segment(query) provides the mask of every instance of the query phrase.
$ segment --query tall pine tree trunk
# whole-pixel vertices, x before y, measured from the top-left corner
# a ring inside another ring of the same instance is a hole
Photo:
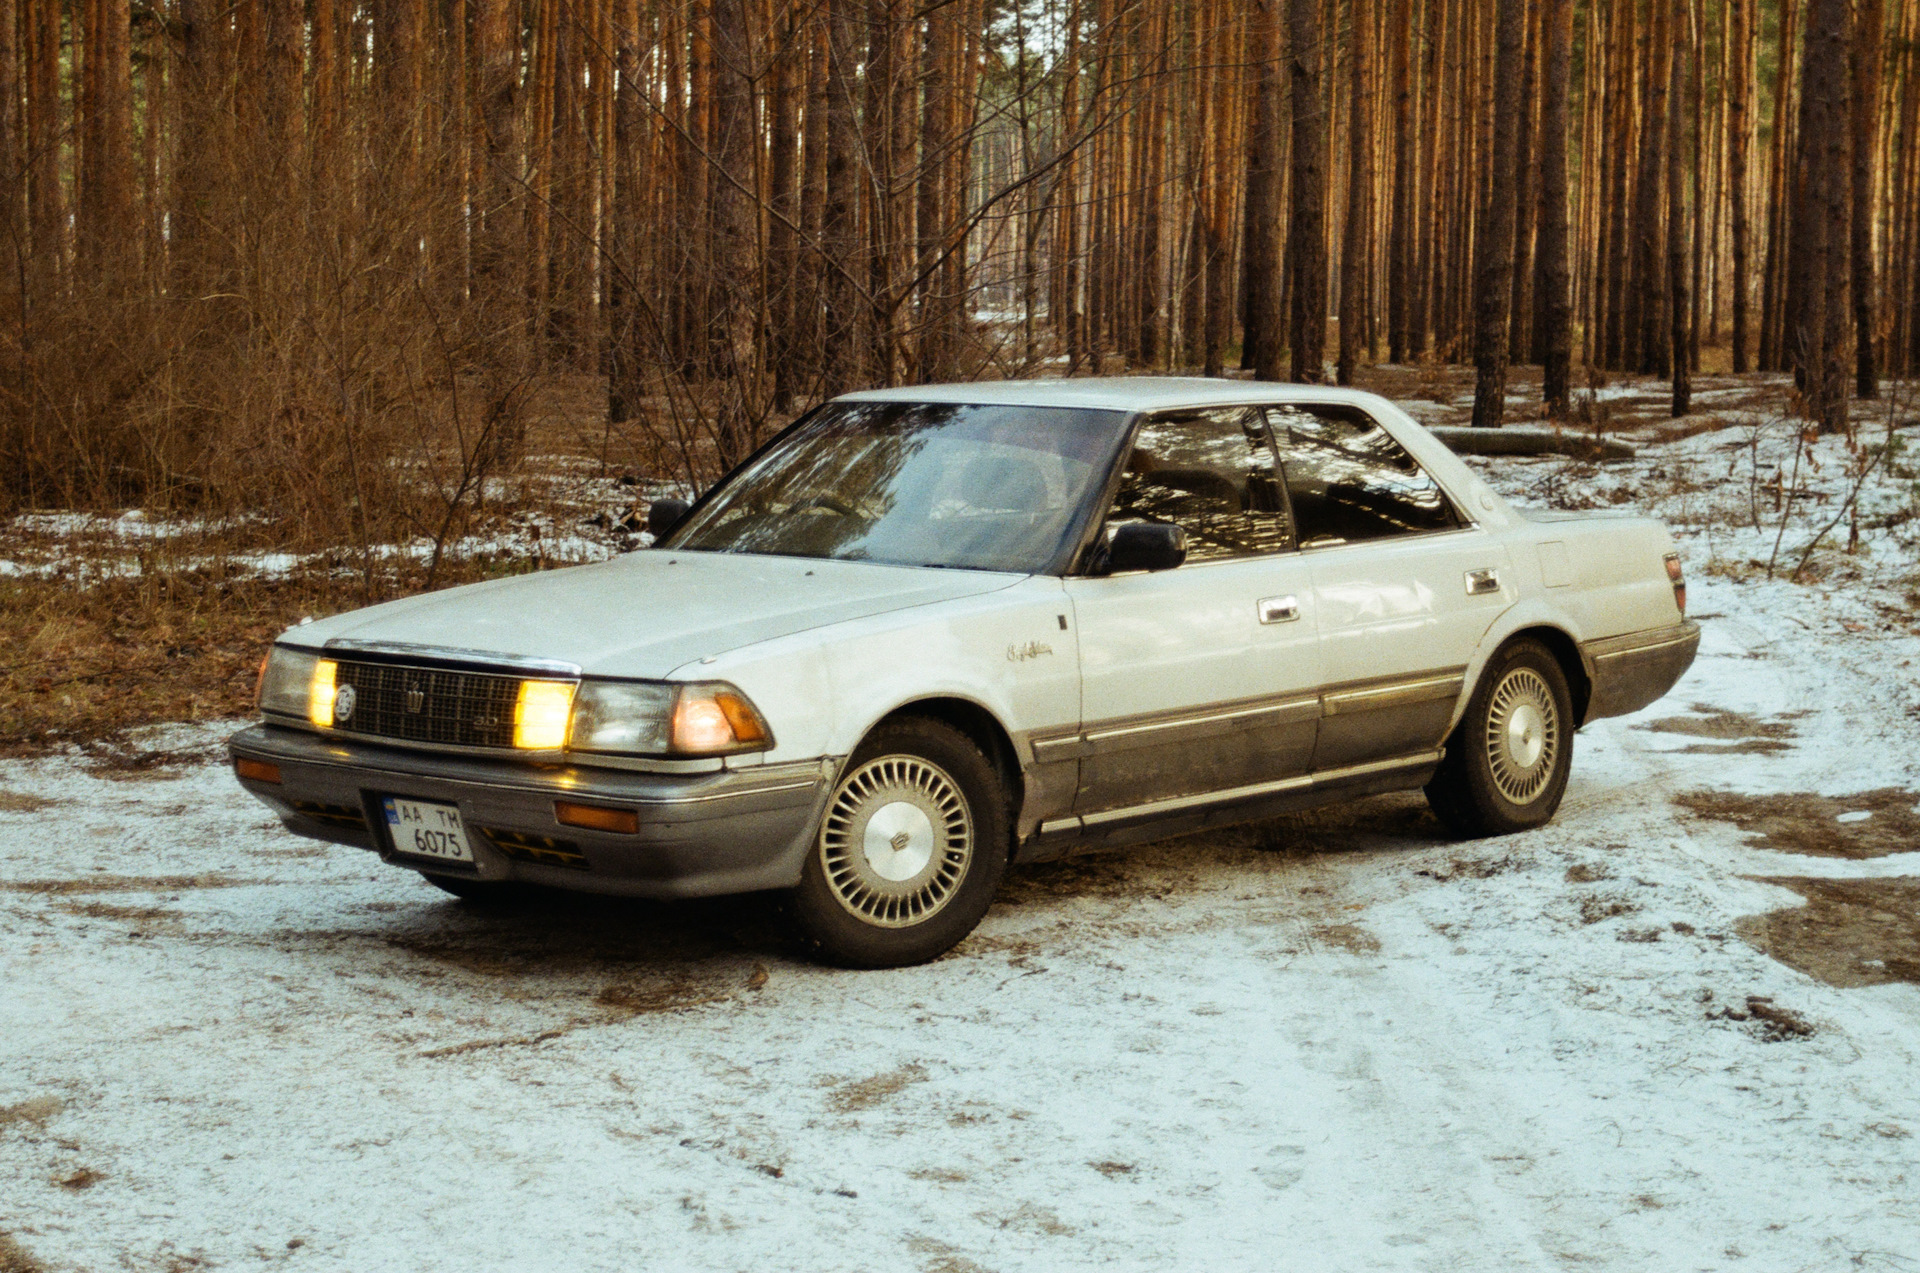
[[[1878,398],[1878,376],[1875,342],[1875,324],[1877,313],[1873,243],[1883,29],[1885,20],[1884,0],[1857,0],[1852,58],[1851,276],[1854,319],[1856,395],[1865,401]]]
[[[1800,134],[1804,188],[1796,204],[1792,232],[1793,285],[1789,289],[1790,312],[1785,316],[1788,345],[1811,415],[1825,432],[1844,432],[1847,424],[1847,380],[1843,350],[1851,318],[1845,307],[1850,250],[1851,122],[1849,91],[1851,45],[1850,0],[1809,0],[1802,56]]]
[[[1730,43],[1730,70],[1727,87],[1728,137],[1727,181],[1729,189],[1731,251],[1732,369],[1735,374],[1748,373],[1751,344],[1750,297],[1751,263],[1750,188],[1748,162],[1751,127],[1749,113],[1752,94],[1753,36],[1759,0],[1728,0],[1726,38]]]
[[[1633,219],[1632,305],[1630,366],[1645,374],[1668,375],[1667,306],[1670,300],[1665,285],[1662,204],[1669,111],[1668,79],[1673,55],[1674,0],[1661,0],[1653,5],[1647,57],[1642,61],[1646,74],[1645,120],[1640,144]]]
[[[1253,74],[1252,125],[1249,130],[1245,186],[1244,350],[1256,380],[1281,380],[1282,323],[1279,300],[1281,258],[1278,160],[1281,92],[1278,59],[1278,0],[1252,0],[1249,37]]]
[[[1348,186],[1341,259],[1338,384],[1351,386],[1365,334],[1367,281],[1370,250],[1370,199],[1372,188],[1372,157],[1370,37],[1371,17],[1367,0],[1353,0],[1350,15],[1350,58],[1347,70],[1350,80]]]
[[[1542,23],[1544,93],[1541,112],[1541,160],[1538,243],[1539,279],[1536,303],[1542,310],[1542,355],[1545,404],[1550,417],[1563,417],[1569,409],[1572,315],[1569,251],[1567,138],[1569,125],[1569,93],[1573,30],[1573,0],[1548,0]]]
[[[1412,0],[1393,0],[1391,27],[1391,65],[1394,159],[1391,222],[1388,253],[1389,361],[1397,365],[1407,361],[1411,345],[1410,328],[1413,311],[1416,185],[1418,174],[1413,125],[1411,63]]]
[[[1685,211],[1685,185],[1688,156],[1685,141],[1685,122],[1688,112],[1685,89],[1691,53],[1691,0],[1676,0],[1683,8],[1674,18],[1674,38],[1668,94],[1668,147],[1666,178],[1668,210],[1667,267],[1670,302],[1669,357],[1672,369],[1671,415],[1677,419],[1690,411],[1690,381],[1689,226]]]
[[[1325,229],[1326,179],[1324,120],[1320,95],[1320,70],[1323,50],[1318,0],[1289,0],[1289,62],[1291,93],[1291,200],[1288,259],[1291,267],[1289,341],[1292,381],[1317,384],[1324,379],[1328,281]]]
[[[1526,17],[1526,0],[1499,0],[1496,12],[1496,54],[1494,67],[1492,137],[1487,161],[1491,171],[1474,266],[1474,349],[1476,384],[1472,421],[1474,427],[1499,427],[1503,420],[1508,352],[1507,345],[1513,259],[1517,147]]]

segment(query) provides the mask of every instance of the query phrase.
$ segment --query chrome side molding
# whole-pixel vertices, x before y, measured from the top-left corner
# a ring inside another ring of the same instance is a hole
[[[1444,753],[1440,748],[1417,754],[1226,789],[1148,802],[1142,804],[1042,821],[1037,834],[1047,836],[1094,828],[1116,822],[1161,817],[1192,810],[1339,783],[1383,773],[1438,764]]]

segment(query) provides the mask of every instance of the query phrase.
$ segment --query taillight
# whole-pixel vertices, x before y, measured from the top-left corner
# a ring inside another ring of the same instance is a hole
[[[1677,606],[1682,615],[1686,614],[1687,590],[1680,558],[1678,552],[1671,552],[1665,555],[1665,565],[1667,574],[1673,588]]]

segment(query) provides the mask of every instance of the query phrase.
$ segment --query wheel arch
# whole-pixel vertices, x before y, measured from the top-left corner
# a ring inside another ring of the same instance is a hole
[[[1559,665],[1567,681],[1573,708],[1574,725],[1576,729],[1584,724],[1592,693],[1592,681],[1577,641],[1563,629],[1547,624],[1534,624],[1509,633],[1500,643],[1499,649],[1521,639],[1530,638],[1545,646]]]
[[[953,695],[934,695],[900,704],[875,721],[862,735],[862,739],[889,721],[912,717],[936,720],[957,730],[979,746],[1000,777],[1008,800],[1009,825],[1015,825],[1024,800],[1024,774],[1011,734],[992,710],[973,700]]]

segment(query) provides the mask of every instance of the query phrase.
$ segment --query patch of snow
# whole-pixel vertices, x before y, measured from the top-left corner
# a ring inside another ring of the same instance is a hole
[[[1845,631],[1843,597],[1699,572],[1690,584],[1707,633],[1697,665],[1655,717],[1692,703],[1793,722],[1789,751],[1771,755],[1675,751],[1641,718],[1597,722],[1578,735],[1573,781],[1557,821],[1529,835],[1461,844],[1432,840],[1415,796],[1385,796],[1275,827],[1272,853],[1221,832],[1011,873],[1006,898],[960,950],[927,968],[852,974],[797,961],[753,898],[668,906],[569,899],[519,915],[470,911],[363,852],[293,839],[214,762],[139,780],[112,780],[80,756],[0,764],[0,789],[55,802],[38,813],[0,813],[0,1036],[8,1041],[0,1108],[51,1099],[58,1112],[0,1136],[0,1217],[52,1269],[272,1259],[295,1243],[303,1267],[350,1270],[551,1265],[591,1269],[1204,1268],[1645,1268],[1830,1266],[1838,1253],[1920,1250],[1920,1213],[1907,1203],[1920,1121],[1920,988],[1837,990],[1767,958],[1733,935],[1737,919],[1800,901],[1755,875],[1917,870],[1913,854],[1855,864],[1756,850],[1733,826],[1678,816],[1668,799],[1691,789],[1846,792],[1911,783],[1920,727],[1889,668],[1920,653],[1912,634]],[[1813,1022],[1812,1035],[1771,1043],[1726,1013],[1761,995]],[[176,751],[218,747],[223,727],[172,728],[138,741]],[[100,1178],[85,1190],[57,1185],[84,1168]]]

